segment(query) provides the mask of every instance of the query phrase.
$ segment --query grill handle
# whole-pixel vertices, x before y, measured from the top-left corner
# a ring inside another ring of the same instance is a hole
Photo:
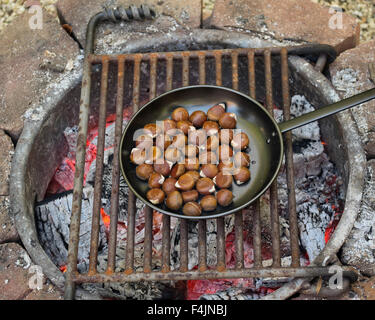
[[[123,21],[131,21],[136,20],[140,21],[155,18],[156,14],[154,10],[149,8],[147,5],[142,5],[139,7],[132,5],[126,9],[121,6],[113,8],[106,7],[100,12],[93,16],[90,20],[87,27],[86,36],[85,55],[92,54],[94,49],[94,45],[95,35],[96,26],[101,22],[106,21],[118,22]]]

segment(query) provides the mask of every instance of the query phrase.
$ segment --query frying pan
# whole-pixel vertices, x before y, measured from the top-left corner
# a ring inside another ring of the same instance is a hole
[[[344,110],[375,98],[375,88],[325,107],[316,110],[285,122],[277,124],[274,119],[262,105],[248,96],[235,90],[223,87],[207,85],[196,85],[175,89],[159,96],[144,105],[131,119],[124,130],[120,145],[120,164],[123,176],[127,184],[137,197],[149,206],[158,211],[171,216],[196,220],[203,219],[215,218],[236,212],[250,204],[262,195],[270,186],[277,176],[281,166],[283,155],[283,142],[282,133]],[[248,134],[250,142],[249,146],[251,162],[250,168],[251,174],[250,182],[238,186],[233,182],[232,191],[235,197],[231,205],[227,207],[218,206],[214,212],[202,212],[202,216],[194,217],[184,215],[181,210],[177,212],[172,211],[164,205],[155,205],[148,201],[146,194],[148,190],[147,182],[141,181],[136,175],[136,167],[130,160],[130,154],[135,144],[133,138],[134,132],[149,123],[153,123],[157,120],[161,121],[170,117],[174,109],[180,106],[185,107],[190,114],[196,110],[207,112],[209,108],[218,103],[224,101],[227,105],[227,112],[234,112],[237,116],[237,128]]]

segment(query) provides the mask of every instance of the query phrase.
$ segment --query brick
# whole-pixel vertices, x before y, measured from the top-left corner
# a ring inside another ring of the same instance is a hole
[[[119,0],[116,5],[123,5],[126,9],[130,5],[140,6],[141,4],[145,4],[156,11],[159,17],[155,21],[139,22],[126,23],[121,27],[125,29],[135,27],[131,31],[140,32],[145,32],[145,26],[152,30],[160,30],[165,31],[176,28],[174,23],[160,17],[160,15],[172,18],[179,24],[189,28],[198,28],[201,23],[201,0],[186,1],[164,0]],[[102,10],[104,5],[110,5],[112,1],[100,0],[79,1],[73,0],[59,0],[56,5],[60,19],[71,26],[74,34],[84,48],[85,42],[85,35],[87,25],[91,17]],[[104,32],[99,30],[97,37],[104,36],[105,33],[109,33],[116,29],[112,24]]]
[[[33,15],[27,12],[19,16],[5,29],[0,38],[0,77],[1,81],[0,90],[0,128],[9,134],[16,140],[19,136],[23,127],[23,114],[31,106],[33,102],[38,101],[41,95],[45,94],[44,90],[49,83],[62,74],[69,61],[73,60],[79,53],[79,49],[77,44],[61,27],[56,18],[50,16],[47,12],[43,11],[43,20],[42,29],[30,29],[29,20]]]
[[[9,136],[8,136],[0,129],[0,196],[4,196],[8,195],[9,191],[9,179],[11,164],[12,155],[14,151],[13,144]]]
[[[14,224],[9,215],[9,198],[7,197],[0,196],[0,244],[7,242],[14,242],[19,240],[19,236]]]
[[[342,14],[342,28],[335,29],[336,12],[331,13],[329,8],[306,0],[286,0],[282,1],[274,0],[216,0],[210,23],[211,27],[223,29],[232,28],[239,30],[249,30],[257,33],[263,33],[269,38],[281,41],[284,40],[293,40],[296,42],[306,42],[328,44],[332,45],[339,52],[355,47],[359,42],[360,27],[355,18],[347,14]]]

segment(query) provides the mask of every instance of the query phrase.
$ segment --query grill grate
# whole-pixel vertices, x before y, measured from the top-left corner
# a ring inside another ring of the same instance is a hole
[[[133,112],[138,111],[142,86],[149,86],[149,99],[155,98],[158,90],[158,66],[165,66],[165,81],[163,89],[167,91],[173,88],[176,74],[181,74],[181,86],[187,86],[192,82],[189,73],[193,62],[197,62],[199,74],[198,80],[199,84],[205,84],[207,79],[209,63],[213,58],[215,73],[215,85],[223,86],[223,75],[228,75],[226,66],[222,62],[230,60],[232,89],[240,89],[239,72],[239,58],[246,60],[248,80],[247,94],[256,99],[257,90],[255,68],[256,59],[260,59],[264,65],[265,105],[272,114],[274,104],[272,75],[275,70],[272,64],[273,59],[279,59],[280,64],[282,97],[285,121],[290,118],[290,107],[288,55],[292,54],[321,53],[325,46],[311,47],[302,46],[287,48],[239,49],[125,54],[115,55],[95,55],[91,53],[86,55],[82,85],[80,121],[77,148],[76,171],[70,232],[68,264],[66,279],[65,298],[74,298],[75,284],[82,283],[121,282],[147,280],[167,280],[269,277],[309,277],[329,275],[328,267],[301,267],[298,239],[298,231],[294,185],[292,138],[290,131],[284,135],[287,174],[291,256],[292,262],[290,267],[281,267],[281,261],[277,187],[277,182],[273,183],[270,189],[270,208],[272,235],[272,253],[273,263],[271,267],[263,268],[261,252],[262,245],[260,211],[260,200],[256,200],[253,221],[254,268],[244,267],[243,212],[235,213],[235,235],[236,262],[234,270],[226,268],[225,257],[225,226],[223,217],[216,218],[217,232],[217,266],[207,266],[206,220],[199,220],[198,225],[198,258],[199,264],[197,270],[188,270],[188,221],[180,218],[180,265],[178,270],[171,271],[170,258],[170,216],[163,215],[162,244],[162,268],[157,271],[152,271],[152,243],[153,209],[146,207],[145,218],[144,261],[142,273],[134,270],[136,197],[129,189],[125,272],[115,272],[116,262],[117,219],[119,207],[119,190],[120,170],[119,159],[115,156],[113,161],[109,240],[108,241],[108,265],[105,273],[97,273],[98,252],[105,131],[109,68],[110,64],[117,65],[117,88],[114,155],[118,154],[122,132],[122,123],[124,99],[124,78],[127,73],[132,74],[132,100]],[[88,274],[80,274],[77,269],[77,259],[79,243],[79,234],[87,128],[90,105],[91,73],[93,65],[101,65],[101,78],[98,139],[90,256]],[[148,63],[149,83],[141,82],[141,63]],[[176,70],[176,61],[180,62],[181,70]]]

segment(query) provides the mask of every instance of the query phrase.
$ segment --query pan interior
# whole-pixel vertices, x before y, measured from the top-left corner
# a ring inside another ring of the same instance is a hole
[[[195,219],[221,216],[235,212],[251,203],[267,189],[279,170],[282,156],[282,137],[277,125],[261,105],[247,96],[231,89],[220,87],[202,85],[182,88],[173,90],[164,94],[149,102],[136,113],[125,128],[121,142],[121,154],[120,158],[122,173],[127,183],[134,193],[144,202],[158,211],[177,217],[190,218],[179,212],[172,212],[164,205],[155,206],[147,200],[146,195],[148,188],[147,183],[137,178],[135,171],[136,167],[130,160],[130,153],[135,144],[133,138],[135,131],[149,123],[153,123],[157,120],[161,121],[170,117],[174,109],[180,106],[186,107],[190,115],[195,109],[207,112],[209,108],[220,102],[225,102],[227,106],[227,111],[235,113],[237,117],[237,129],[243,130],[249,137],[250,143],[248,152],[251,159],[250,171],[251,177],[250,181],[241,185],[233,183],[232,190],[235,197],[233,203],[227,207],[218,206],[214,212],[203,212],[201,217],[190,217]]]

